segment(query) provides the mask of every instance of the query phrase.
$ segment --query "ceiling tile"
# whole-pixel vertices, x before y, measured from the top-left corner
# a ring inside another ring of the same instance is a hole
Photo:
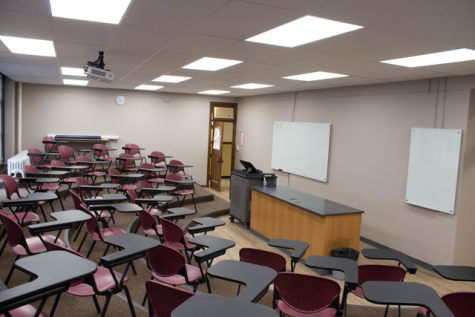
[[[169,75],[179,76],[192,77],[197,77],[211,73],[208,71],[196,70],[190,69],[186,69],[178,68],[166,74]]]
[[[46,73],[61,74],[60,68],[58,65],[54,66],[50,66],[32,65],[24,65],[24,66],[28,72],[29,71],[30,73],[34,72],[41,73]]]
[[[461,1],[448,5],[416,14],[411,15],[379,24],[378,27],[389,30],[424,37],[442,33],[446,33],[452,31],[464,28],[475,26],[475,20],[474,16],[475,8],[475,1],[471,0],[467,0],[465,1]]]
[[[251,62],[246,62],[237,65],[226,68],[227,73],[228,72],[239,73],[253,73],[278,68],[277,66],[273,65],[263,64]]]
[[[203,0],[199,1],[193,0],[134,0],[131,5],[122,21],[122,25],[129,25],[163,29],[170,30],[185,31],[200,21],[208,15],[222,6],[228,0]]]
[[[249,3],[234,1],[215,14],[205,19],[188,32],[242,40],[272,29],[276,27],[294,20],[303,16],[303,14],[271,7]]]
[[[0,35],[20,37],[47,40],[54,40],[55,38],[51,21],[51,17],[42,15],[41,15],[10,11],[2,11],[0,13]]]
[[[56,52],[58,57],[61,58],[68,58],[84,60],[83,61],[84,64],[86,61],[94,61],[97,59],[99,51],[91,52],[87,53],[85,52],[71,51],[57,50]],[[104,59],[104,60],[107,65],[107,63],[108,57],[106,53]]]
[[[10,50],[6,47],[2,41],[0,41],[0,52],[10,52]]]
[[[337,0],[240,0],[244,2],[248,2],[270,6],[288,10],[301,12],[305,14],[323,7]]]
[[[168,52],[186,54],[200,55],[204,56],[211,52],[218,50],[237,42],[237,40],[230,39],[198,34],[185,33],[179,37],[162,50]]]
[[[418,69],[410,68],[405,69],[397,70],[394,71],[382,72],[367,74],[360,74],[361,77],[377,79],[386,79],[407,78],[417,77],[426,78],[431,78],[440,77],[441,75],[440,73],[432,72]]]
[[[457,46],[464,47],[475,46],[475,27],[449,32],[436,35],[429,37],[430,39],[450,44]]]
[[[459,0],[420,0],[416,1],[412,0],[360,0],[356,1],[352,0],[339,0],[323,8],[312,12],[311,15],[338,21],[364,26],[369,26],[389,20],[444,5],[450,3],[458,1]]]
[[[235,60],[246,61],[254,59],[285,50],[286,48],[278,46],[260,44],[251,42],[241,41],[223,49],[213,52],[207,55],[208,57],[212,57],[230,59]]]
[[[146,83],[148,81],[139,79],[128,78],[128,76],[119,80],[115,80],[113,81],[118,83],[125,84],[129,84],[136,85],[133,87],[135,87],[142,84]]]
[[[33,0],[35,1],[27,0],[9,0],[5,1],[0,1],[0,10],[17,11],[22,12],[42,15],[46,15],[50,16],[51,14],[50,6],[48,0]]]
[[[60,57],[59,59],[59,63],[61,67],[75,67],[80,68],[84,67],[87,60],[83,59],[67,58]],[[106,65],[108,69],[109,67],[108,63],[107,62]]]
[[[30,83],[38,83],[37,80],[32,77],[28,77],[12,76],[7,76],[9,77],[13,80],[17,82]]]
[[[361,64],[357,65],[342,67],[336,67],[331,69],[336,73],[339,73],[349,75],[353,75],[373,73],[380,72],[396,70],[401,69],[407,69],[404,67],[384,63],[376,62],[371,62],[369,63]]]
[[[353,57],[339,56],[336,55],[331,57],[312,61],[303,63],[297,64],[292,65],[292,67],[297,68],[304,70],[308,73],[309,72],[321,71],[328,70],[332,68],[348,66],[363,64],[368,63],[368,61],[363,59],[351,58]]]
[[[28,72],[28,70],[22,64],[16,63],[0,62],[0,72],[14,71],[15,72]]]
[[[432,53],[444,51],[459,48],[453,45],[439,42],[432,40],[421,38],[387,45],[353,52],[345,53],[343,55],[349,56],[357,58],[362,58],[374,61],[380,61],[413,56]]]
[[[259,76],[261,78],[269,78],[274,77],[281,78],[287,76],[295,75],[303,73],[302,69],[286,66],[284,67],[276,68],[270,70],[264,71],[259,72],[251,75]]]
[[[366,28],[360,29],[336,36],[311,43],[305,45],[299,46],[300,49],[309,50],[338,54],[391,44],[409,40],[417,38],[415,36],[393,32],[372,27],[368,27]]]
[[[29,55],[15,54],[16,59],[21,63],[24,64],[34,65],[47,66],[58,66],[58,59],[53,57],[37,56]]]
[[[107,45],[91,45],[75,43],[58,41],[55,41],[55,46],[57,51],[68,51],[84,53],[91,54],[98,54],[99,51],[104,51],[107,49]]]
[[[171,53],[167,52],[160,52],[154,56],[144,64],[147,65],[160,66],[173,67],[180,68],[197,60],[203,57],[201,56],[191,55]]]
[[[140,66],[140,64],[127,63],[123,62],[114,62],[110,61],[112,62],[107,63],[107,68],[111,70],[112,72],[116,73],[128,73],[132,71]]]
[[[253,60],[253,62],[282,66],[287,66],[298,63],[329,57],[331,56],[330,54],[313,51],[309,51],[300,49],[294,49],[289,49],[260,58]]]
[[[445,64],[428,66],[424,67],[419,67],[418,69],[426,70],[431,71],[443,73],[454,73],[466,71],[473,72],[475,72],[475,61],[470,61]]]
[[[65,42],[94,45],[107,46],[112,39],[118,27],[118,25],[104,23],[100,23],[60,18],[53,17],[53,23],[56,40]]]
[[[32,72],[30,71],[31,76],[32,76],[35,78],[41,78],[54,79],[61,80],[63,75],[59,74],[44,72]],[[77,78],[78,77],[74,78],[77,79]]]
[[[225,80],[233,78],[240,76],[240,74],[235,73],[231,73],[216,71],[218,72],[214,72],[207,74],[201,77],[204,78],[214,80]]]
[[[56,79],[40,78],[36,78],[37,82],[40,84],[57,85],[63,85],[63,81],[60,79]]]
[[[110,87],[110,88],[117,89],[132,89],[136,87],[137,86],[135,86],[131,84],[116,83],[112,83]]]
[[[126,48],[133,47],[134,49],[149,50],[157,51],[163,47],[181,34],[181,32],[164,30],[159,30],[151,28],[140,27],[121,25],[110,46],[112,48]]]
[[[109,48],[105,53],[104,61],[108,67],[108,62],[124,62],[131,63],[140,64],[144,62],[152,56],[154,55],[154,51],[148,51],[135,49],[125,48]]]
[[[17,59],[15,58],[14,54],[7,52],[0,52],[0,62],[14,63],[18,63]]]

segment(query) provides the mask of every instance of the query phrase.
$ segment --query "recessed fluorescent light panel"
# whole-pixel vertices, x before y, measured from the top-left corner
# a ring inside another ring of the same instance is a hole
[[[229,67],[243,62],[241,61],[232,60],[216,58],[205,57],[181,68],[188,69],[192,69],[210,71],[215,71]]]
[[[334,36],[352,31],[362,28],[362,26],[355,25],[319,18],[312,16],[306,16],[260,34],[245,40],[247,41],[265,44],[289,47],[294,47]]]
[[[329,79],[344,77],[348,77],[348,75],[324,72],[318,71],[320,72],[316,72],[303,74],[293,76],[283,77],[285,79],[295,80],[306,81],[313,81]]]
[[[147,85],[142,85],[135,87],[135,89],[142,90],[157,90],[163,88],[163,86]]]
[[[214,95],[218,95],[223,94],[230,93],[230,91],[214,90],[209,90],[205,91],[199,92],[199,94],[205,94]]]
[[[274,87],[274,85],[257,84],[253,83],[251,83],[247,84],[239,85],[235,86],[231,86],[231,88],[248,89],[260,89],[270,87]]]
[[[14,37],[6,36],[0,36],[0,40],[5,44],[12,53],[18,54],[33,55],[41,56],[56,57],[53,41]]]
[[[67,79],[63,79],[63,83],[66,85],[86,86],[88,85],[89,81],[85,80],[77,80]]]
[[[153,80],[155,82],[160,82],[177,83],[181,82],[191,79],[191,77],[177,76],[163,75]]]
[[[96,22],[115,24],[119,24],[129,5],[132,0],[50,0],[51,10],[54,17]]]
[[[384,63],[407,67],[418,67],[451,63],[462,62],[464,61],[475,60],[475,50],[465,49],[459,49],[448,51],[436,53],[422,55],[404,58],[382,61],[380,62]]]
[[[75,68],[65,67],[61,67],[61,71],[63,75],[75,76],[86,77],[86,75],[83,68]]]

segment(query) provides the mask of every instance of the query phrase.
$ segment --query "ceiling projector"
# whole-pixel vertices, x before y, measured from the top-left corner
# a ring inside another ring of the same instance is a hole
[[[89,61],[85,63],[84,70],[87,78],[104,82],[109,83],[113,81],[114,77],[114,73],[107,69],[104,69],[105,64],[104,61],[104,52],[99,50],[99,55],[97,60],[93,62]]]

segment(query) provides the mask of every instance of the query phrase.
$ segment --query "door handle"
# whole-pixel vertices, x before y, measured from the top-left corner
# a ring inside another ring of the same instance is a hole
[[[221,163],[225,162],[222,160],[222,156],[221,158],[220,156],[217,162],[221,164]]]

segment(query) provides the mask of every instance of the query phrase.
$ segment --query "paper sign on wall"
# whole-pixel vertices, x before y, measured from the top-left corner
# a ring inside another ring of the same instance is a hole
[[[240,133],[239,144],[241,146],[243,146],[244,133]]]

